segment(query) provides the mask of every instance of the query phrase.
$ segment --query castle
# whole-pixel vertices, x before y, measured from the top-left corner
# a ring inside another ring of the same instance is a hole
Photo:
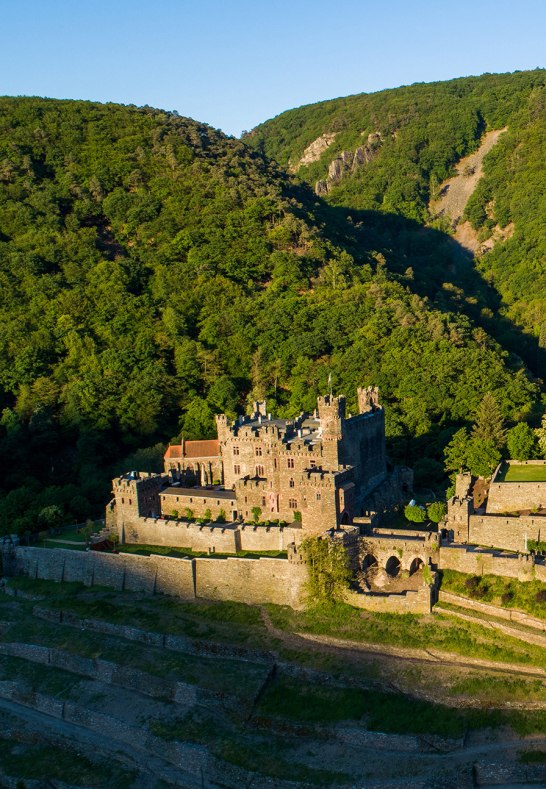
[[[154,475],[131,472],[113,481],[114,498],[108,508],[108,523],[116,527],[121,541],[138,541],[150,519],[186,520],[203,519],[222,526],[217,533],[210,531],[208,550],[226,550],[226,532],[232,531],[234,551],[243,543],[244,523],[268,523],[267,531],[262,528],[263,550],[270,550],[272,533],[276,535],[275,548],[285,549],[288,541],[298,544],[305,535],[318,534],[352,523],[354,518],[394,504],[411,491],[411,473],[387,469],[384,414],[376,388],[358,388],[358,415],[347,415],[344,396],[319,396],[314,414],[303,413],[295,420],[277,419],[266,411],[266,403],[256,402],[251,416],[241,416],[232,423],[223,413],[216,418],[218,438],[213,440],[185,441],[168,447],[165,457],[165,474]],[[184,547],[203,546],[202,538],[195,540],[186,529]],[[259,550],[259,540],[255,529],[252,550]]]
[[[386,457],[384,412],[375,387],[358,389],[358,415],[347,414],[344,396],[319,396],[315,411],[292,420],[274,418],[263,403],[255,403],[252,414],[231,421],[224,415],[217,416],[217,440],[186,441],[167,447],[162,474],[132,471],[113,480],[113,497],[106,509],[106,530],[116,534],[121,546],[119,553],[83,552],[56,548],[4,547],[4,566],[30,577],[69,580],[153,593],[160,592],[188,599],[226,599],[258,604],[270,602],[297,608],[305,603],[308,572],[300,545],[308,536],[340,541],[347,551],[353,583],[346,593],[347,602],[363,609],[390,612],[429,613],[438,596],[438,570],[451,569],[475,575],[489,574],[546,581],[546,562],[541,554],[546,538],[546,461],[508,462],[497,469],[491,481],[458,474],[455,495],[448,501],[446,518],[439,524],[408,524],[395,506],[409,501],[413,481],[410,469],[390,467]],[[140,545],[148,555],[129,554],[122,545]],[[183,556],[171,555],[178,547]]]

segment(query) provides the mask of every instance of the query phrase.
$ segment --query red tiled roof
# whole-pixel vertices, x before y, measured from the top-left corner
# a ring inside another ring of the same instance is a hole
[[[219,456],[219,442],[218,439],[206,440],[184,441],[184,458],[216,457]]]
[[[178,458],[182,457],[182,449],[181,445],[169,445],[166,452],[164,457],[167,459],[172,458]]]

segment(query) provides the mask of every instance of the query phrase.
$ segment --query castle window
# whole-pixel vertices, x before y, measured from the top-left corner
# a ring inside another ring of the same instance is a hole
[[[239,464],[235,464],[234,467],[234,474],[236,475],[240,475],[241,471],[241,468]]]
[[[262,465],[257,465],[256,468],[256,476],[261,477],[265,476],[264,471],[264,466]]]
[[[264,495],[262,498],[262,506],[265,506],[266,504],[266,498]]]
[[[274,468],[276,471],[277,467],[277,458],[275,457],[273,461],[274,463]]]
[[[255,452],[256,456],[262,456],[262,447],[256,447]]]
[[[233,449],[233,454],[235,455],[239,455],[239,448],[238,446],[234,446]]]
[[[294,458],[288,458],[287,461],[287,467],[291,469],[295,468],[294,467]]]
[[[121,502],[122,500],[122,504],[124,504],[124,499],[122,496]]]
[[[295,487],[295,484],[294,479],[290,479],[289,484],[290,487],[293,488]]]
[[[322,493],[318,492],[316,494],[316,500],[319,501],[321,500],[321,494]]]
[[[293,499],[289,499],[289,500],[288,504],[290,509],[295,510],[297,509],[297,500]]]
[[[130,505],[132,504],[132,500],[130,498],[128,501],[129,506]]]
[[[315,460],[311,460],[310,462],[310,466],[311,468],[315,468],[316,466],[316,462]]]

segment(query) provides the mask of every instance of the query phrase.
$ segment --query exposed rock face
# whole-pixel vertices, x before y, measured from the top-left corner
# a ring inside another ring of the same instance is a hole
[[[312,142],[305,150],[299,162],[291,169],[295,172],[303,166],[308,165],[316,161],[318,161],[324,151],[328,149],[333,142],[337,135],[337,131],[332,133],[325,133]]]
[[[327,194],[332,186],[340,182],[347,173],[352,173],[360,167],[366,165],[376,157],[383,142],[383,138],[379,132],[375,132],[368,135],[367,141],[365,145],[357,147],[355,151],[344,151],[335,159],[329,165],[327,178],[324,180],[319,180],[315,186],[315,194],[320,195]]]

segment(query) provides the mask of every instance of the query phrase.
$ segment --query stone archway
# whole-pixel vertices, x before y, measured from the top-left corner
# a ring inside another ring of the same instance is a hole
[[[415,557],[410,564],[409,573],[410,576],[414,575],[417,572],[424,566],[423,560],[419,557]]]
[[[350,523],[350,517],[347,511],[345,510],[344,510],[341,517],[341,525],[349,525]]]
[[[386,564],[385,569],[388,575],[393,578],[398,576],[400,572],[401,568],[401,563],[398,557],[393,555],[387,560]]]
[[[378,568],[378,562],[376,558],[373,554],[367,554],[364,558],[362,562],[362,569],[365,573],[369,570],[373,568]]]

